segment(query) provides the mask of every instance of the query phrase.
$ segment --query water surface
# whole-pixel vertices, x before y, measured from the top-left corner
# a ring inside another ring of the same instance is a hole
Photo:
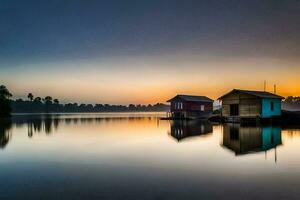
[[[300,130],[296,127],[248,127],[230,124],[221,125],[195,121],[181,122],[161,121],[157,118],[165,114],[159,113],[108,113],[104,114],[26,115],[13,116],[11,121],[0,122],[0,169],[1,185],[0,199],[155,199],[272,199],[299,199],[300,195]]]

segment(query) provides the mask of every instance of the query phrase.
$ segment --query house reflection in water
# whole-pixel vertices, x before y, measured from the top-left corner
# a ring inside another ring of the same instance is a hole
[[[281,127],[244,127],[238,124],[226,124],[223,128],[223,146],[235,152],[236,155],[240,155],[258,152],[267,151],[274,148],[276,149],[277,146],[282,144],[281,135]],[[275,152],[275,162],[276,160],[276,150]]]
[[[211,123],[208,121],[186,120],[183,121],[179,120],[174,120],[176,121],[171,121],[170,126],[170,135],[179,141],[180,141],[185,138],[195,136],[205,135],[209,134],[213,132],[213,129]]]

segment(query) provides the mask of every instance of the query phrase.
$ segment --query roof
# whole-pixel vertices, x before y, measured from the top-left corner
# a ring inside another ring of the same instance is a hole
[[[284,97],[268,92],[262,91],[253,91],[247,90],[233,89],[233,90],[218,98],[218,99],[222,99],[228,95],[235,92],[238,92],[251,95],[261,98],[271,98],[280,99],[284,99]]]
[[[211,102],[215,101],[205,96],[201,96],[187,95],[176,95],[176,96],[166,102],[170,102],[176,98],[179,98],[185,101],[198,102]]]

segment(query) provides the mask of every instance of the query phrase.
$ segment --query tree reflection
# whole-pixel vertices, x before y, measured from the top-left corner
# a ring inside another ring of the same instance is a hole
[[[71,126],[75,124],[82,123],[80,124],[104,123],[108,123],[118,121],[141,121],[150,118],[140,117],[62,117],[58,115],[33,115],[29,116],[13,116],[12,119],[11,123],[15,124],[18,127],[27,126],[28,132],[28,137],[32,138],[36,133],[44,133],[48,135],[53,133],[56,130],[58,130],[60,125],[62,124]],[[5,125],[1,125],[2,130],[4,126]],[[149,119],[153,119],[155,118],[151,118]]]
[[[11,136],[11,132],[10,131],[12,124],[10,119],[0,119],[0,148],[3,149],[4,149],[10,140]]]

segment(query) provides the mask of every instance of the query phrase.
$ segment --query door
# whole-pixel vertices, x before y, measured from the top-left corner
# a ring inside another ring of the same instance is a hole
[[[239,114],[239,105],[237,104],[231,104],[230,107],[230,116],[238,116]]]

